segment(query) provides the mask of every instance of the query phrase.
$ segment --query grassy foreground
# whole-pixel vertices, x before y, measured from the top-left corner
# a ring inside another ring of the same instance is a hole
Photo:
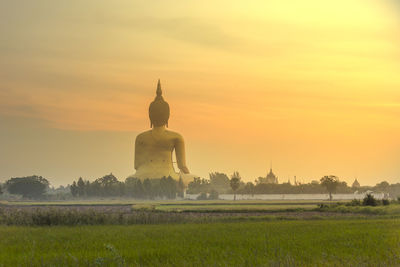
[[[400,266],[400,220],[396,219],[341,220],[333,219],[329,220],[246,222],[231,222],[224,223],[140,225],[119,226],[105,225],[68,227],[64,226],[42,227],[0,226],[0,266],[171,266],[339,266]]]

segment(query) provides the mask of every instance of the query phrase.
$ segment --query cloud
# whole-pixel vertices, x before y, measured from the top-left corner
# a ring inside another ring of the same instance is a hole
[[[126,19],[117,18],[105,18],[100,21],[106,25],[118,24],[120,26],[133,31],[140,31],[141,33],[152,34],[156,33],[171,39],[201,46],[225,49],[240,45],[241,39],[226,33],[216,22],[205,21],[205,19],[184,17],[166,18],[144,17],[140,18]]]

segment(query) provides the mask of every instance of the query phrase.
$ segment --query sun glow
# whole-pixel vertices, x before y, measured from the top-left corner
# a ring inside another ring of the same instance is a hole
[[[356,176],[371,184],[383,177],[393,181],[399,177],[398,157],[400,128],[400,99],[398,7],[389,1],[341,0],[332,2],[310,0],[285,3],[281,1],[221,1],[216,2],[158,1],[149,4],[138,1],[105,1],[85,2],[73,1],[66,5],[43,0],[41,5],[29,1],[4,3],[0,9],[3,22],[0,27],[1,69],[0,114],[5,122],[17,117],[44,122],[39,128],[78,132],[106,131],[117,134],[128,131],[133,135],[148,128],[148,105],[154,96],[156,81],[161,78],[166,99],[171,105],[170,127],[179,130],[185,137],[188,144],[188,164],[193,172],[203,176],[214,169],[229,172],[239,170],[248,181],[265,173],[271,159],[284,178],[298,175],[307,180],[329,173],[334,173],[350,181]],[[134,170],[132,165],[122,167],[116,160],[107,167],[124,177]],[[62,153],[70,143],[59,144],[58,153]],[[133,156],[122,149],[120,155],[128,160]],[[53,177],[66,177],[56,171],[49,171]],[[18,164],[10,164],[8,174]],[[42,149],[51,149],[47,142]],[[11,151],[14,146],[3,144]],[[77,164],[71,158],[69,164]]]

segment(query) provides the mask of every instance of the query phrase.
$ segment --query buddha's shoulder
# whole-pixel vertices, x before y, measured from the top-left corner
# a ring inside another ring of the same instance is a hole
[[[182,135],[176,132],[170,130],[166,130],[165,133],[166,136],[170,139],[183,139]],[[152,135],[152,130],[148,130],[148,131],[143,132],[137,135],[136,139],[139,140],[147,139],[149,138],[153,138]]]
[[[138,140],[146,138],[151,137],[151,130],[150,130],[143,132],[137,135],[136,139]]]
[[[176,132],[170,130],[166,130],[166,134],[167,133],[169,137],[176,139],[183,139],[182,135]]]

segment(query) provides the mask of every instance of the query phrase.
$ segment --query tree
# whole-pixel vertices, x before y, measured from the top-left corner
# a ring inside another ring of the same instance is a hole
[[[136,185],[138,178],[132,177],[127,177],[125,181],[125,191],[128,196],[135,197],[135,193]]]
[[[232,175],[230,181],[230,185],[234,193],[234,200],[236,200],[236,192],[240,185],[240,182],[241,178],[239,172],[235,171]]]
[[[326,188],[326,189],[329,193],[329,197],[331,201],[332,199],[332,193],[336,191],[336,189],[340,183],[338,177],[337,177],[333,175],[328,175],[330,176],[325,176],[320,179],[321,185]]]
[[[228,176],[224,173],[214,172],[209,174],[211,187],[211,190],[214,190],[218,192],[219,193],[224,193],[230,190],[230,180]]]
[[[90,188],[89,190],[92,196],[101,196],[103,193],[102,188],[99,182],[95,180],[91,183],[90,184]]]
[[[82,178],[81,176],[78,180],[77,185],[76,183],[77,187],[77,193],[79,197],[83,197],[85,194],[85,183]]]
[[[124,195],[126,190],[125,183],[121,182],[120,183],[119,180],[116,188],[116,192],[113,193],[117,193],[119,196],[123,196]]]
[[[207,200],[207,193],[203,192],[201,193],[197,196],[196,200]]]
[[[25,198],[41,198],[46,191],[49,186],[48,180],[40,176],[35,176],[12,178],[7,181],[6,184],[7,191],[13,194],[17,194],[21,195]]]
[[[388,182],[387,181],[383,181],[379,183],[375,186],[375,187],[377,191],[386,192],[387,192],[390,186]]]
[[[160,192],[159,196],[161,197],[165,197],[168,199],[172,199],[176,198],[177,188],[177,184],[175,180],[170,176],[166,177],[164,177],[159,180]],[[157,179],[152,180],[155,182],[156,180]]]
[[[146,178],[143,183],[143,189],[145,197],[151,199],[153,198],[152,189],[152,185],[150,179]]]
[[[254,195],[255,187],[253,183],[251,182],[247,182],[244,188],[244,191],[247,193],[252,195],[253,197]]]
[[[194,177],[193,181],[188,184],[188,188],[187,193],[192,194],[196,194],[204,192],[206,193],[210,191],[210,181],[203,178],[198,177]]]
[[[94,183],[98,184],[101,192],[99,192],[105,196],[110,196],[117,195],[119,192],[119,182],[117,178],[111,173],[110,174],[97,179],[96,179]]]
[[[76,197],[78,194],[78,189],[77,185],[75,181],[74,180],[71,186],[70,185],[70,190],[73,197]]]
[[[211,190],[210,195],[209,193],[208,199],[213,200],[218,200],[219,198],[219,193],[215,190]]]
[[[125,188],[126,194],[132,197],[137,198],[143,198],[145,194],[142,181],[138,178],[134,177],[128,177],[125,181]]]
[[[90,181],[86,181],[85,184],[85,193],[88,197],[89,196],[93,195],[93,192],[92,187]]]
[[[184,194],[185,186],[183,182],[182,177],[180,177],[177,185],[178,195],[179,197],[183,198],[184,196]]]
[[[135,184],[134,189],[134,197],[137,198],[143,198],[144,194],[144,190],[143,185],[140,179],[138,179]]]
[[[0,195],[3,194],[2,187],[1,183],[0,186]]]

